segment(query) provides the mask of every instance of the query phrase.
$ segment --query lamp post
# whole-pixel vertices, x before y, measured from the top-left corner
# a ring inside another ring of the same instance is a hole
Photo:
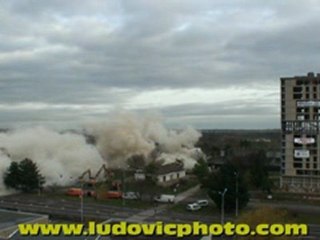
[[[226,187],[223,192],[219,192],[219,193],[221,196],[221,224],[224,224],[224,198],[226,193],[228,189]]]
[[[84,203],[83,199],[84,195],[83,188],[83,183],[81,183],[81,187],[80,198],[80,213],[81,223],[83,223],[84,215]]]
[[[40,176],[38,176],[38,196],[42,195],[41,194],[41,189]]]
[[[126,169],[124,166],[122,169],[122,192],[124,195],[125,191],[125,185],[126,171],[125,173]],[[125,206],[126,205],[125,198],[122,197],[122,206]]]
[[[238,217],[239,202],[237,201],[239,200],[238,197],[238,173],[236,170],[234,173],[236,180],[236,190],[235,195],[236,193],[235,206],[235,216]]]

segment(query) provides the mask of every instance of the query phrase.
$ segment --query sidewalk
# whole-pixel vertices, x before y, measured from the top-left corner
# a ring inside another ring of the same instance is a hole
[[[166,210],[170,205],[166,204],[165,205],[161,205],[157,207],[148,209],[140,212],[126,219],[127,222],[142,222],[146,219]],[[198,185],[185,191],[177,195],[175,199],[175,203],[178,203],[191,196],[200,189],[200,185]]]

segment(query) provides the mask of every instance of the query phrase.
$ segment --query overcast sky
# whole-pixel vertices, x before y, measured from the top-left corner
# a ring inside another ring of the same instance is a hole
[[[233,1],[217,0],[35,0],[0,0],[0,127],[43,124],[71,127],[96,118],[104,118],[114,107],[136,111],[154,111],[162,113],[168,127],[182,127],[189,125],[199,128],[280,128],[279,88],[279,77],[303,75],[310,71],[319,72],[320,33],[320,0],[290,0],[285,1],[271,0]]]

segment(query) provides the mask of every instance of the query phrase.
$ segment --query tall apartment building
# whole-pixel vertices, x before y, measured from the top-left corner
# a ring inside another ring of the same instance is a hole
[[[281,183],[282,187],[294,190],[305,190],[309,191],[320,189],[320,123],[320,74],[308,73],[307,76],[298,76],[286,78],[281,78],[281,117],[282,139],[282,163],[281,167],[282,175]]]

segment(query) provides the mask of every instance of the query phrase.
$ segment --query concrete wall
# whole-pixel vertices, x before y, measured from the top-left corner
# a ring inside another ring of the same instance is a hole
[[[176,182],[180,179],[185,177],[186,175],[186,174],[185,170],[181,170],[183,171],[169,173],[167,174],[158,175],[157,177],[157,181],[159,185],[168,185]]]

